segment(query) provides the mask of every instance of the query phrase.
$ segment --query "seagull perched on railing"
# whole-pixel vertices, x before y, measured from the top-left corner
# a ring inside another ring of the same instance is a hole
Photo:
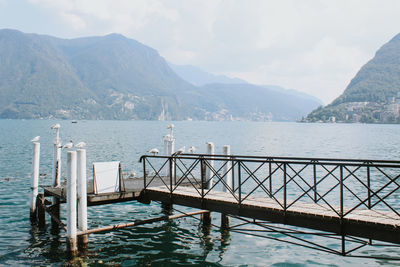
[[[69,149],[73,147],[74,145],[73,144],[73,140],[70,140],[70,142],[65,144],[66,145],[62,146],[62,148],[67,149]]]
[[[188,151],[188,152],[193,154],[195,152],[196,148],[194,146],[190,146],[189,150]]]
[[[84,142],[80,142],[76,144],[75,147],[81,149],[85,147],[86,145],[86,143]]]
[[[154,148],[148,151],[148,152],[153,154],[154,155],[158,154],[159,152],[160,151],[156,148]]]
[[[40,138],[40,136],[38,136],[34,137],[31,141],[32,142],[38,142]]]
[[[183,154],[185,151],[185,146],[182,147],[176,151],[176,152],[171,155],[175,156],[181,154]]]

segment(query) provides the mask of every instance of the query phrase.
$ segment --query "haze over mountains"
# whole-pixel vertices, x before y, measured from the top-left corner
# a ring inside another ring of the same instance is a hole
[[[210,80],[213,76],[204,72],[203,78],[195,82],[186,81],[172,69],[156,50],[118,34],[114,34],[98,37],[89,37],[73,39],[62,39],[50,36],[27,34],[14,30],[0,30],[0,118],[50,118],[73,119],[129,119],[162,120],[260,120],[293,121],[304,116],[321,103],[316,99],[304,94],[279,88],[250,85],[241,80],[221,76],[216,80]]]
[[[336,99],[329,105],[319,108],[315,110],[307,116],[306,121],[319,121],[326,122],[330,121],[351,122],[384,123],[400,123],[400,34],[398,34],[378,50],[373,58],[362,67],[347,87],[343,94]]]

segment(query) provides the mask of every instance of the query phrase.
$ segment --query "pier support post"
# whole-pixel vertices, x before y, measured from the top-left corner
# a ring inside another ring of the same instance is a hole
[[[76,155],[76,151],[68,151],[67,154],[67,249],[71,256],[75,256],[77,252],[77,227],[76,223],[77,223],[76,209],[77,204],[76,187],[77,165]]]
[[[173,208],[173,204],[171,203],[162,202],[161,205],[162,209],[162,213],[163,213],[167,215],[171,215],[172,213]]]
[[[77,149],[77,176],[78,184],[77,189],[78,195],[77,199],[78,205],[78,229],[81,231],[87,231],[87,187],[86,164],[86,149]],[[78,240],[79,244],[83,248],[87,246],[88,240],[87,235],[81,235]]]
[[[227,161],[223,169],[224,179],[225,184],[223,184],[222,189],[223,192],[230,192],[231,189],[232,191],[232,173],[230,169],[231,169],[231,162]],[[223,213],[221,213],[221,228],[229,228],[229,216]],[[223,148],[222,154],[225,155],[229,156],[230,154],[230,146],[226,144]]]
[[[36,222],[37,219],[36,214],[36,209],[37,205],[36,204],[38,192],[39,174],[39,170],[40,150],[40,143],[36,142],[33,142],[33,153],[32,166],[31,187],[31,191],[30,212],[30,216],[31,222]]]
[[[45,199],[44,194],[38,194],[37,199],[37,204],[36,202],[37,208],[37,216],[38,224],[39,228],[43,228],[44,227],[46,222],[45,215]]]

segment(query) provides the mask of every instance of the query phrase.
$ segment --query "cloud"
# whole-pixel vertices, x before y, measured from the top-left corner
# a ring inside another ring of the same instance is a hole
[[[210,72],[240,77],[254,83],[263,84],[276,84],[310,93],[320,98],[327,103],[342,93],[348,83],[362,65],[372,58],[376,50],[398,33],[400,1],[394,0],[344,0],[328,1],[306,0],[302,1],[290,0],[277,1],[257,0],[248,1],[228,0],[172,0],[168,1],[154,0],[114,0],[29,0],[35,5],[58,15],[63,22],[70,37],[89,35],[101,35],[113,32],[118,32],[158,49],[162,56],[175,63],[197,65]]]

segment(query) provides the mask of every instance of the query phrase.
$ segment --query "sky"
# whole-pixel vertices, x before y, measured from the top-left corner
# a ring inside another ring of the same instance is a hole
[[[63,38],[71,38],[119,33],[154,48],[167,60],[176,64],[197,66],[207,72],[241,78],[253,84],[268,85],[278,85],[288,89],[294,89],[319,97],[326,105],[340,95],[361,67],[371,59],[379,48],[400,32],[400,0],[278,0],[90,0],[0,0],[0,28],[10,28],[29,33],[47,34]]]

